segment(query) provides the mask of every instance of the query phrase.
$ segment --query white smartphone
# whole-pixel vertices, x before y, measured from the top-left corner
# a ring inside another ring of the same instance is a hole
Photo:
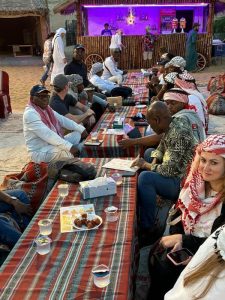
[[[176,265],[180,265],[186,261],[191,257],[194,255],[188,250],[189,249],[183,248],[181,249],[173,252],[169,252],[167,255],[168,259],[169,259]]]

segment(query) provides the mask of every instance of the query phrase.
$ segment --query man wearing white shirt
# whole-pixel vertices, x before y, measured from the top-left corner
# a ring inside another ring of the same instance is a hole
[[[23,126],[25,142],[32,161],[37,163],[44,162],[49,162],[54,159],[59,159],[63,157],[71,158],[74,156],[78,156],[82,146],[81,139],[85,138],[87,134],[84,127],[52,110],[49,105],[49,91],[44,86],[38,85],[34,85],[30,92],[30,101],[25,110],[23,117]],[[62,127],[72,132],[63,137]]]
[[[101,78],[103,71],[103,64],[99,62],[98,62],[94,64],[93,64],[91,69],[90,76],[90,82],[96,87],[103,92],[108,96],[121,96],[124,98],[126,98],[132,95],[132,89],[129,87],[124,86],[120,86],[117,84],[111,81],[104,79]]]
[[[122,83],[123,79],[123,75],[127,74],[127,71],[125,71],[118,69],[118,62],[120,58],[120,50],[118,49],[113,49],[111,56],[106,58],[103,64],[103,69],[102,79],[107,80],[109,80],[116,83],[120,85]]]
[[[121,29],[117,29],[116,34],[114,35],[112,35],[111,42],[110,47],[109,45],[111,55],[113,51],[113,50],[117,49],[118,50],[121,52],[122,51],[122,47],[126,47],[122,44],[122,35],[123,33]]]

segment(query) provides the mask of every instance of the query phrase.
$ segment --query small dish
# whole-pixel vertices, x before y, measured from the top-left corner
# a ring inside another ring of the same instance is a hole
[[[98,146],[104,141],[101,139],[99,140],[94,141],[90,140],[87,140],[84,144],[84,145],[91,146]]]
[[[144,104],[139,104],[135,106],[136,108],[141,109],[142,108],[146,108],[148,106]]]
[[[74,228],[82,231],[86,230],[90,231],[88,230],[94,230],[100,227],[103,222],[102,218],[100,216],[96,215],[89,214],[86,218],[83,218],[80,214],[74,221],[73,226]],[[82,222],[83,223],[87,221],[88,222],[94,222],[94,220],[99,220],[96,223],[96,225],[90,228],[88,228],[88,225],[83,224],[80,226],[79,226],[74,222],[77,220],[78,220]]]

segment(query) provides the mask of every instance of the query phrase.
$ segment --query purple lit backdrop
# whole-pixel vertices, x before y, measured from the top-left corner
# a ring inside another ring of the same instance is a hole
[[[128,16],[128,7],[119,7],[121,8],[113,7],[109,7],[105,8],[101,7],[94,7],[92,8],[86,8],[87,12],[88,20],[88,35],[93,36],[100,35],[103,28],[104,23],[109,23],[114,29],[118,28],[123,29],[125,35],[141,35],[145,33],[145,28],[148,24],[152,28],[151,32],[156,34],[160,32],[160,10],[166,11],[173,10],[173,8],[159,7],[134,7],[133,11],[135,15],[135,25],[128,25],[126,21],[126,17]],[[203,7],[198,7],[194,8],[183,6],[181,7],[176,7],[175,10],[189,10],[194,9],[194,22],[198,22],[203,25]],[[203,32],[201,26],[199,32]],[[145,19],[147,15],[147,20]]]

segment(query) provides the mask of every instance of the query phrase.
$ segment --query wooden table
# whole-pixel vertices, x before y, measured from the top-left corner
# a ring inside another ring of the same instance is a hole
[[[136,177],[124,178],[123,184],[117,188],[117,195],[98,198],[89,201],[95,205],[95,212],[103,218],[103,224],[96,230],[81,232],[60,233],[59,210],[61,206],[77,205],[87,203],[82,200],[76,184],[69,184],[69,195],[63,199],[58,196],[57,183],[39,209],[20,239],[13,249],[0,270],[0,296],[1,300],[36,299],[84,299],[91,300],[98,299],[117,300],[132,299],[134,287],[133,283],[136,271],[138,250],[136,232]],[[50,217],[53,221],[53,231],[50,236],[53,241],[50,254],[42,256],[36,253],[34,239],[39,235],[38,220]],[[93,266],[104,264],[109,266],[111,271],[109,287],[101,289],[94,285],[91,271]],[[104,209],[112,205],[119,207],[119,218],[117,222],[111,223],[106,222]],[[110,159],[84,159],[95,164],[98,170],[98,176],[104,176],[107,170],[101,167]]]

